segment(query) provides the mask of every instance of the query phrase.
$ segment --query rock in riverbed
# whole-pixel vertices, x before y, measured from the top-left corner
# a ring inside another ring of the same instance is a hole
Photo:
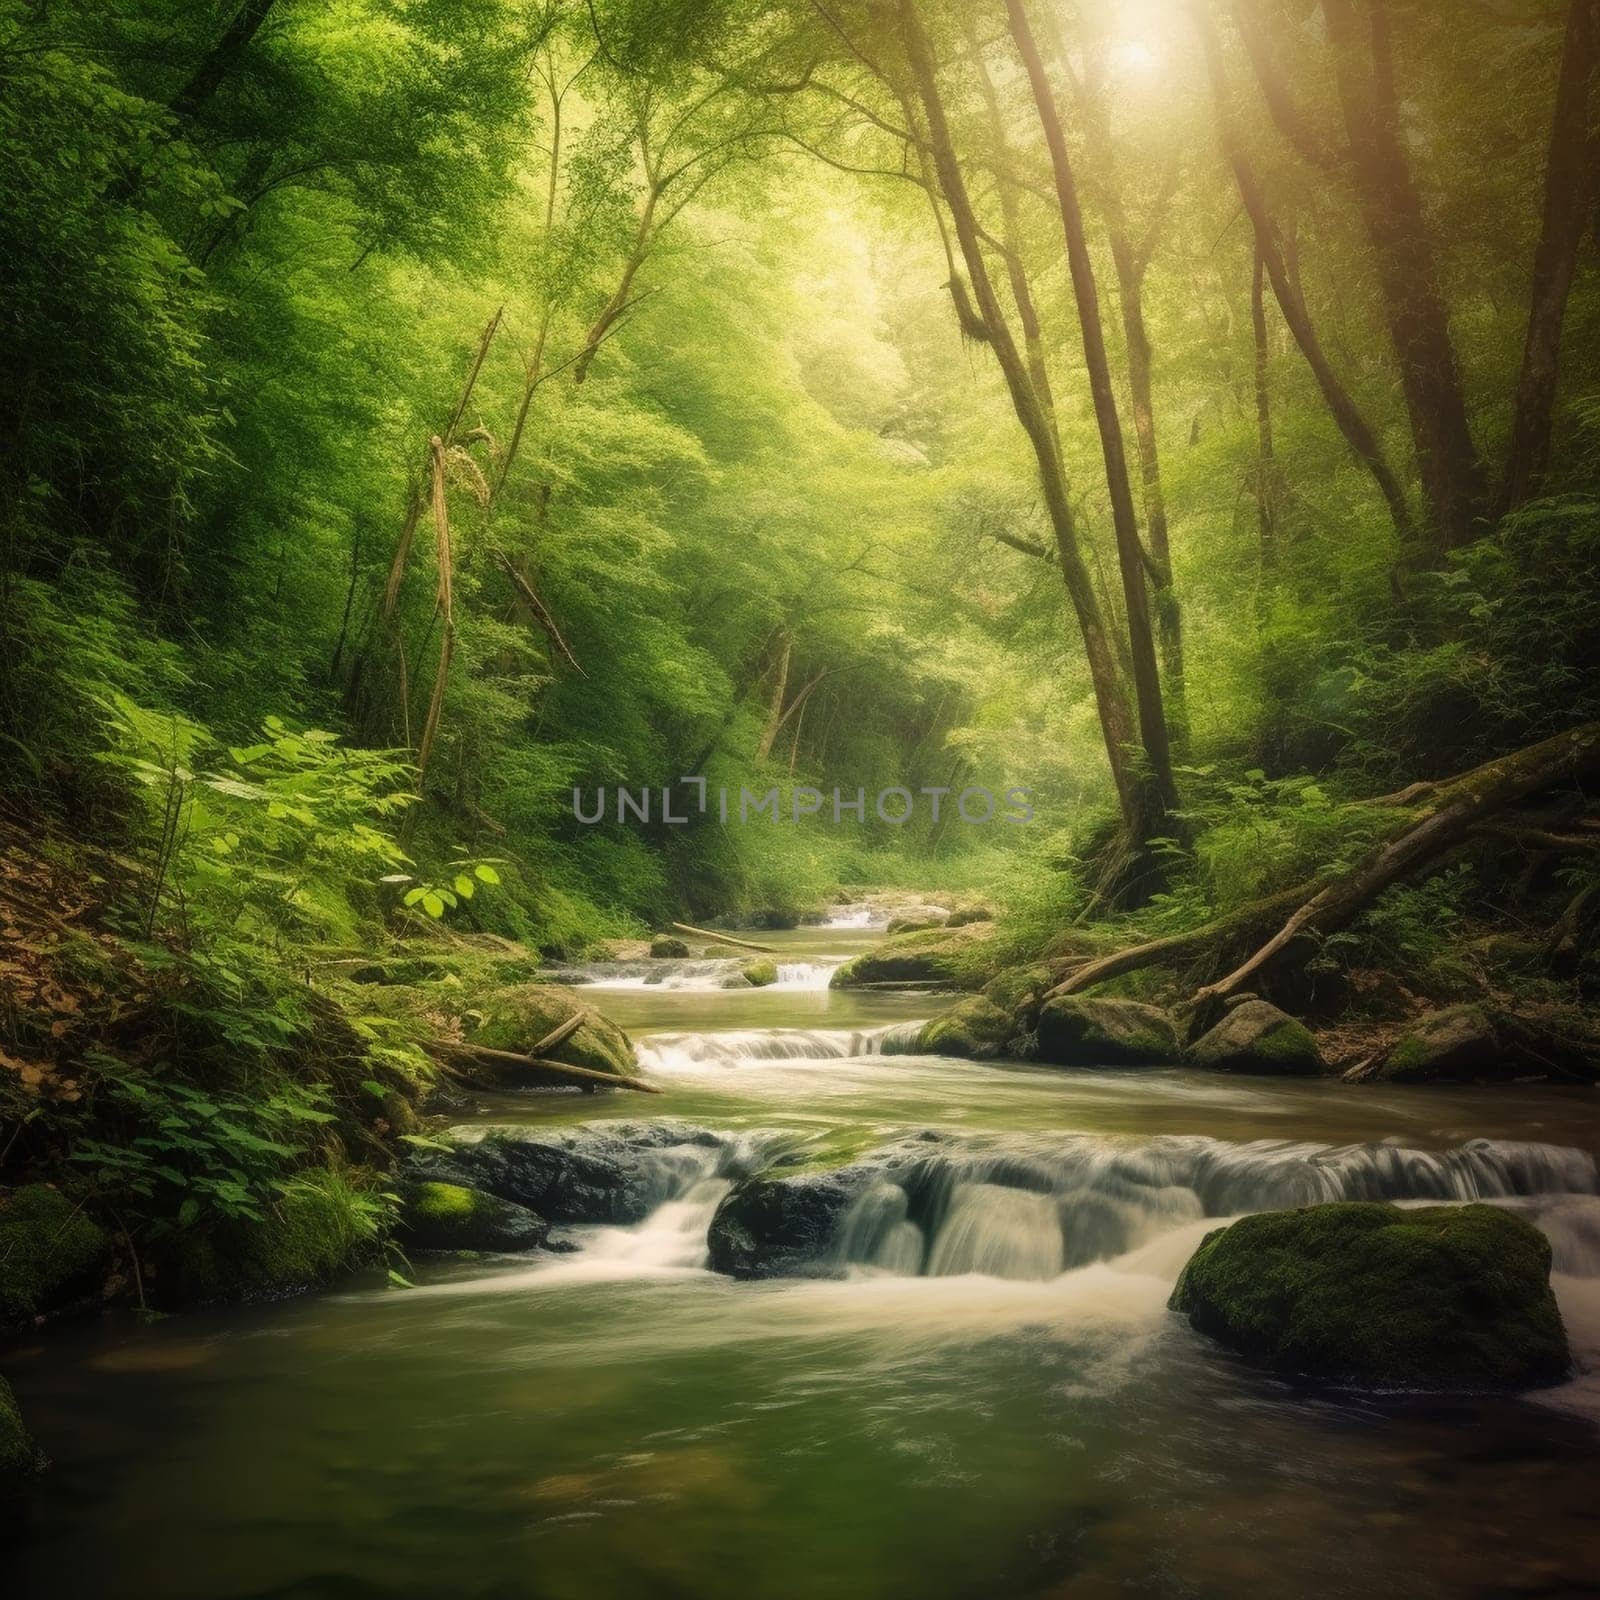
[[[1057,1066],[1116,1067],[1153,1065],[1176,1062],[1181,1054],[1177,1032],[1169,1016],[1157,1007],[1123,999],[1065,996],[1046,1002],[1038,1016],[1038,1059]]]
[[[741,1279],[839,1275],[828,1259],[842,1217],[875,1174],[867,1168],[850,1168],[839,1171],[783,1177],[764,1175],[743,1180],[723,1199],[713,1218],[709,1233],[710,1266],[717,1271]]]
[[[556,985],[528,983],[493,991],[481,1004],[481,1018],[468,1034],[470,1043],[515,1054],[527,1054],[538,1042],[581,1010],[588,1013],[579,1028],[550,1052],[550,1058],[567,1064],[623,1076],[638,1074],[633,1045],[627,1034],[572,990]],[[488,1088],[517,1087],[516,1068],[462,1057],[454,1065],[476,1086]]]
[[[0,1199],[0,1326],[30,1322],[95,1289],[109,1248],[106,1234],[73,1200],[45,1184],[32,1184],[15,1190]]]
[[[526,1208],[553,1222],[636,1223],[681,1187],[686,1177],[713,1170],[720,1161],[724,1142],[706,1130],[680,1123],[620,1121],[546,1132],[493,1130],[476,1137],[461,1137],[448,1152],[425,1152],[410,1163],[410,1178],[477,1189]]]
[[[899,935],[853,958],[834,973],[829,987],[842,988],[885,983],[977,990],[993,970],[985,948],[994,933],[990,924],[977,923],[953,930],[943,926]]]
[[[1301,1023],[1265,1000],[1249,999],[1235,1006],[1191,1047],[1186,1055],[1192,1065],[1210,1070],[1259,1075],[1317,1075],[1327,1070],[1314,1035]]]
[[[444,1182],[428,1181],[398,1185],[401,1206],[397,1237],[404,1247],[421,1251],[527,1251],[543,1246],[549,1233],[549,1222],[526,1207],[478,1190]]]
[[[982,996],[972,996],[936,1016],[924,1026],[917,1040],[916,1053],[946,1055],[969,1059],[988,1059],[1000,1054],[1007,1040],[1016,1032],[1009,1014],[994,1002]]]
[[[1566,1335],[1549,1282],[1551,1246],[1534,1226],[1501,1208],[1479,1204],[1417,1208],[1361,1202],[1341,1202],[1249,1216],[1208,1236],[1184,1269],[1170,1302],[1195,1328],[1272,1371],[1379,1389],[1513,1390],[1561,1382],[1571,1367]]]

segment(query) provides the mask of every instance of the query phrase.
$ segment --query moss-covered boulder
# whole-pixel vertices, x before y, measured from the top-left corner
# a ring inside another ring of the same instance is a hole
[[[976,990],[993,975],[994,965],[989,950],[992,931],[987,925],[977,924],[953,931],[942,927],[896,936],[859,955],[836,970],[829,986],[843,988],[877,984],[938,987]]]
[[[1038,1059],[1049,1064],[1092,1067],[1145,1066],[1176,1062],[1181,1049],[1176,1029],[1166,1012],[1157,1007],[1123,999],[1076,996],[1061,996],[1044,1004],[1037,1019]]]
[[[591,1007],[573,990],[554,985],[532,983],[496,990],[481,1003],[476,1022],[469,1018],[469,1038],[472,1043],[517,1054],[526,1054],[545,1037],[582,1010],[588,1014],[573,1034],[547,1053],[551,1059],[608,1073],[633,1076],[637,1070],[633,1046],[626,1033]],[[482,1087],[500,1087],[506,1083],[505,1075],[497,1066],[464,1060],[458,1064]]]
[[[952,929],[975,923],[990,922],[995,920],[994,908],[983,902],[965,902],[952,910],[944,925]]]
[[[979,995],[964,999],[932,1019],[924,1026],[917,1040],[916,1053],[945,1055],[969,1059],[987,1059],[998,1055],[1014,1031],[1010,1014],[990,999]]]
[[[740,971],[743,978],[748,984],[759,987],[769,986],[778,982],[778,971],[776,962],[769,957],[752,961],[743,966]]]
[[[1375,1076],[1393,1082],[1459,1081],[1506,1075],[1511,1070],[1496,1021],[1486,1007],[1470,1003],[1445,1008],[1427,1015],[1402,1035],[1390,1049]]]
[[[1185,1268],[1169,1303],[1199,1330],[1271,1370],[1356,1386],[1389,1389],[1514,1390],[1563,1381],[1572,1365],[1565,1331],[1549,1282],[1551,1247],[1540,1231],[1505,1209],[1484,1205],[1407,1208],[1367,1202],[1339,1202],[1245,1218],[1208,1236]]]
[[[379,1229],[367,1196],[344,1174],[317,1169],[294,1179],[260,1221],[239,1220],[184,1238],[173,1265],[183,1301],[209,1303],[279,1299],[325,1285],[372,1254]]]
[[[26,1323],[96,1289],[107,1254],[109,1240],[103,1229],[83,1212],[79,1205],[57,1190],[41,1183],[19,1188],[0,1199],[0,1325]]]
[[[660,959],[678,959],[690,957],[690,949],[685,941],[675,936],[667,935],[658,935],[651,940],[649,951],[650,957]]]
[[[1221,1020],[1188,1049],[1187,1058],[1191,1064],[1208,1070],[1261,1075],[1318,1075],[1327,1069],[1314,1035],[1301,1023],[1265,1000],[1250,999],[1229,1009]]]
[[[985,985],[982,992],[986,997],[1018,1019],[1018,1029],[1031,1029],[1036,1021],[1039,1007],[1045,994],[1060,980],[1058,965],[1040,962],[1021,966],[1005,967]]]
[[[886,926],[886,934],[890,937],[908,933],[914,933],[943,928],[946,924],[946,919],[941,916],[916,916],[898,916],[891,919]]]
[[[525,1207],[473,1188],[442,1182],[426,1181],[398,1185],[400,1208],[396,1237],[405,1248],[420,1251],[525,1251],[542,1247],[548,1236],[549,1222]]]
[[[40,1452],[26,1429],[12,1389],[4,1378],[0,1376],[0,1535],[14,1528],[23,1520],[28,1483],[37,1475],[41,1462]]]

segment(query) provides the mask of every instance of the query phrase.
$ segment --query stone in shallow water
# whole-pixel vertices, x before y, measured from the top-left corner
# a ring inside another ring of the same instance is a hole
[[[1364,1202],[1339,1202],[1247,1217],[1208,1236],[1183,1271],[1170,1302],[1195,1328],[1273,1371],[1378,1389],[1513,1390],[1561,1382],[1572,1367],[1565,1331],[1549,1282],[1551,1247],[1539,1230],[1507,1211],[1483,1204],[1416,1208]]]
[[[973,996],[942,1012],[924,1026],[917,1039],[917,1054],[938,1054],[971,1059],[986,1059],[998,1055],[1015,1030],[1010,1015],[993,1001],[982,996]]]
[[[1314,1036],[1303,1024],[1267,1001],[1251,998],[1235,1006],[1188,1050],[1188,1059],[1193,1065],[1210,1070],[1263,1075],[1317,1075],[1327,1070]]]
[[[649,1123],[621,1121],[547,1133],[492,1131],[474,1141],[462,1141],[446,1152],[427,1152],[411,1162],[410,1176],[420,1181],[438,1181],[481,1190],[527,1208],[554,1222],[636,1223],[681,1187],[690,1170],[704,1171],[715,1165],[723,1142],[704,1129],[669,1121]]]
[[[1065,996],[1046,1002],[1038,1017],[1038,1059],[1051,1064],[1092,1067],[1152,1065],[1175,1062],[1181,1054],[1176,1029],[1167,1014],[1157,1007],[1123,999]]]
[[[738,1278],[839,1275],[844,1267],[833,1259],[833,1245],[842,1220],[856,1198],[879,1175],[863,1167],[784,1178],[761,1176],[740,1183],[722,1200],[711,1222],[708,1239],[710,1265],[714,1270]]]
[[[420,1251],[524,1251],[538,1248],[546,1242],[550,1224],[527,1208],[482,1191],[443,1182],[429,1181],[398,1185],[401,1208],[397,1234],[403,1246]]]

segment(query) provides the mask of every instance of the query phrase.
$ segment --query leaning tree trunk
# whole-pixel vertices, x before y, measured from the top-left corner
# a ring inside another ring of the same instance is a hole
[[[1412,524],[1403,492],[1369,424],[1335,371],[1318,338],[1303,297],[1285,262],[1263,189],[1231,107],[1231,92],[1216,30],[1204,12],[1197,12],[1213,95],[1219,137],[1255,236],[1255,241],[1284,320],[1313,373],[1333,419],[1354,454],[1360,459],[1383,497],[1403,543],[1412,540]]]
[[[1351,169],[1364,228],[1375,255],[1382,298],[1399,369],[1417,457],[1418,470],[1438,547],[1447,551],[1469,542],[1484,505],[1484,480],[1473,442],[1435,251],[1400,129],[1386,0],[1365,0],[1369,16],[1367,48],[1361,49],[1355,0],[1322,0],[1351,157]]]
[[[1027,73],[1049,152],[1110,500],[1121,575],[1142,744],[1164,810],[1175,813],[1178,804],[1166,718],[1146,588],[1144,560],[1100,310],[1099,299],[1075,179],[1055,99],[1022,0],[1006,0],[1011,33]]]
[[[1064,580],[1082,636],[1108,758],[1128,839],[1136,844],[1162,833],[1165,815],[1158,786],[1141,777],[1128,754],[1137,741],[1137,728],[1125,695],[1110,634],[1080,544],[1052,422],[1031,380],[999,301],[982,252],[978,223],[956,154],[938,83],[931,47],[914,0],[898,0],[908,66],[925,117],[936,176],[950,212],[988,342],[1000,365],[1016,414],[1034,450],[1044,500],[1055,537]]]
[[[1572,0],[1567,23],[1546,172],[1542,229],[1535,256],[1528,322],[1506,473],[1498,505],[1502,513],[1517,508],[1535,491],[1548,463],[1562,326],[1585,224],[1596,193],[1596,169],[1600,164],[1600,137],[1591,129],[1591,81],[1600,63],[1600,0]]]

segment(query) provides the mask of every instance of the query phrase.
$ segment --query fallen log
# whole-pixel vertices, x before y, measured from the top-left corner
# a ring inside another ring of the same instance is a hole
[[[724,944],[769,954],[776,953],[773,947],[738,939],[710,930],[700,928],[678,922],[672,922],[668,925],[676,931],[690,934]]]
[[[641,1080],[551,1060],[454,1041],[437,1039],[424,1041],[422,1046],[428,1053],[437,1057],[478,1059],[572,1082],[581,1086],[594,1085],[660,1095],[664,1090]]]
[[[1534,793],[1568,779],[1600,771],[1600,724],[1589,723],[1445,781],[1419,784],[1357,805],[1418,809],[1420,815],[1347,875],[1323,875],[1244,906],[1195,929],[1138,944],[1078,965],[1044,996],[1045,1000],[1076,993],[1130,971],[1238,948],[1241,941],[1279,930],[1225,977],[1194,995],[1196,1008],[1240,991],[1249,979],[1303,934],[1325,935],[1346,926],[1386,888],[1486,830],[1486,819]]]
[[[1488,763],[1459,778],[1440,785],[1426,801],[1420,819],[1372,852],[1360,866],[1328,881],[1298,907],[1277,932],[1225,977],[1200,989],[1192,999],[1199,1009],[1241,991],[1256,973],[1280,956],[1290,944],[1309,934],[1324,937],[1349,925],[1378,895],[1469,838],[1485,819],[1519,800],[1562,781],[1600,773],[1600,723],[1589,723]]]

